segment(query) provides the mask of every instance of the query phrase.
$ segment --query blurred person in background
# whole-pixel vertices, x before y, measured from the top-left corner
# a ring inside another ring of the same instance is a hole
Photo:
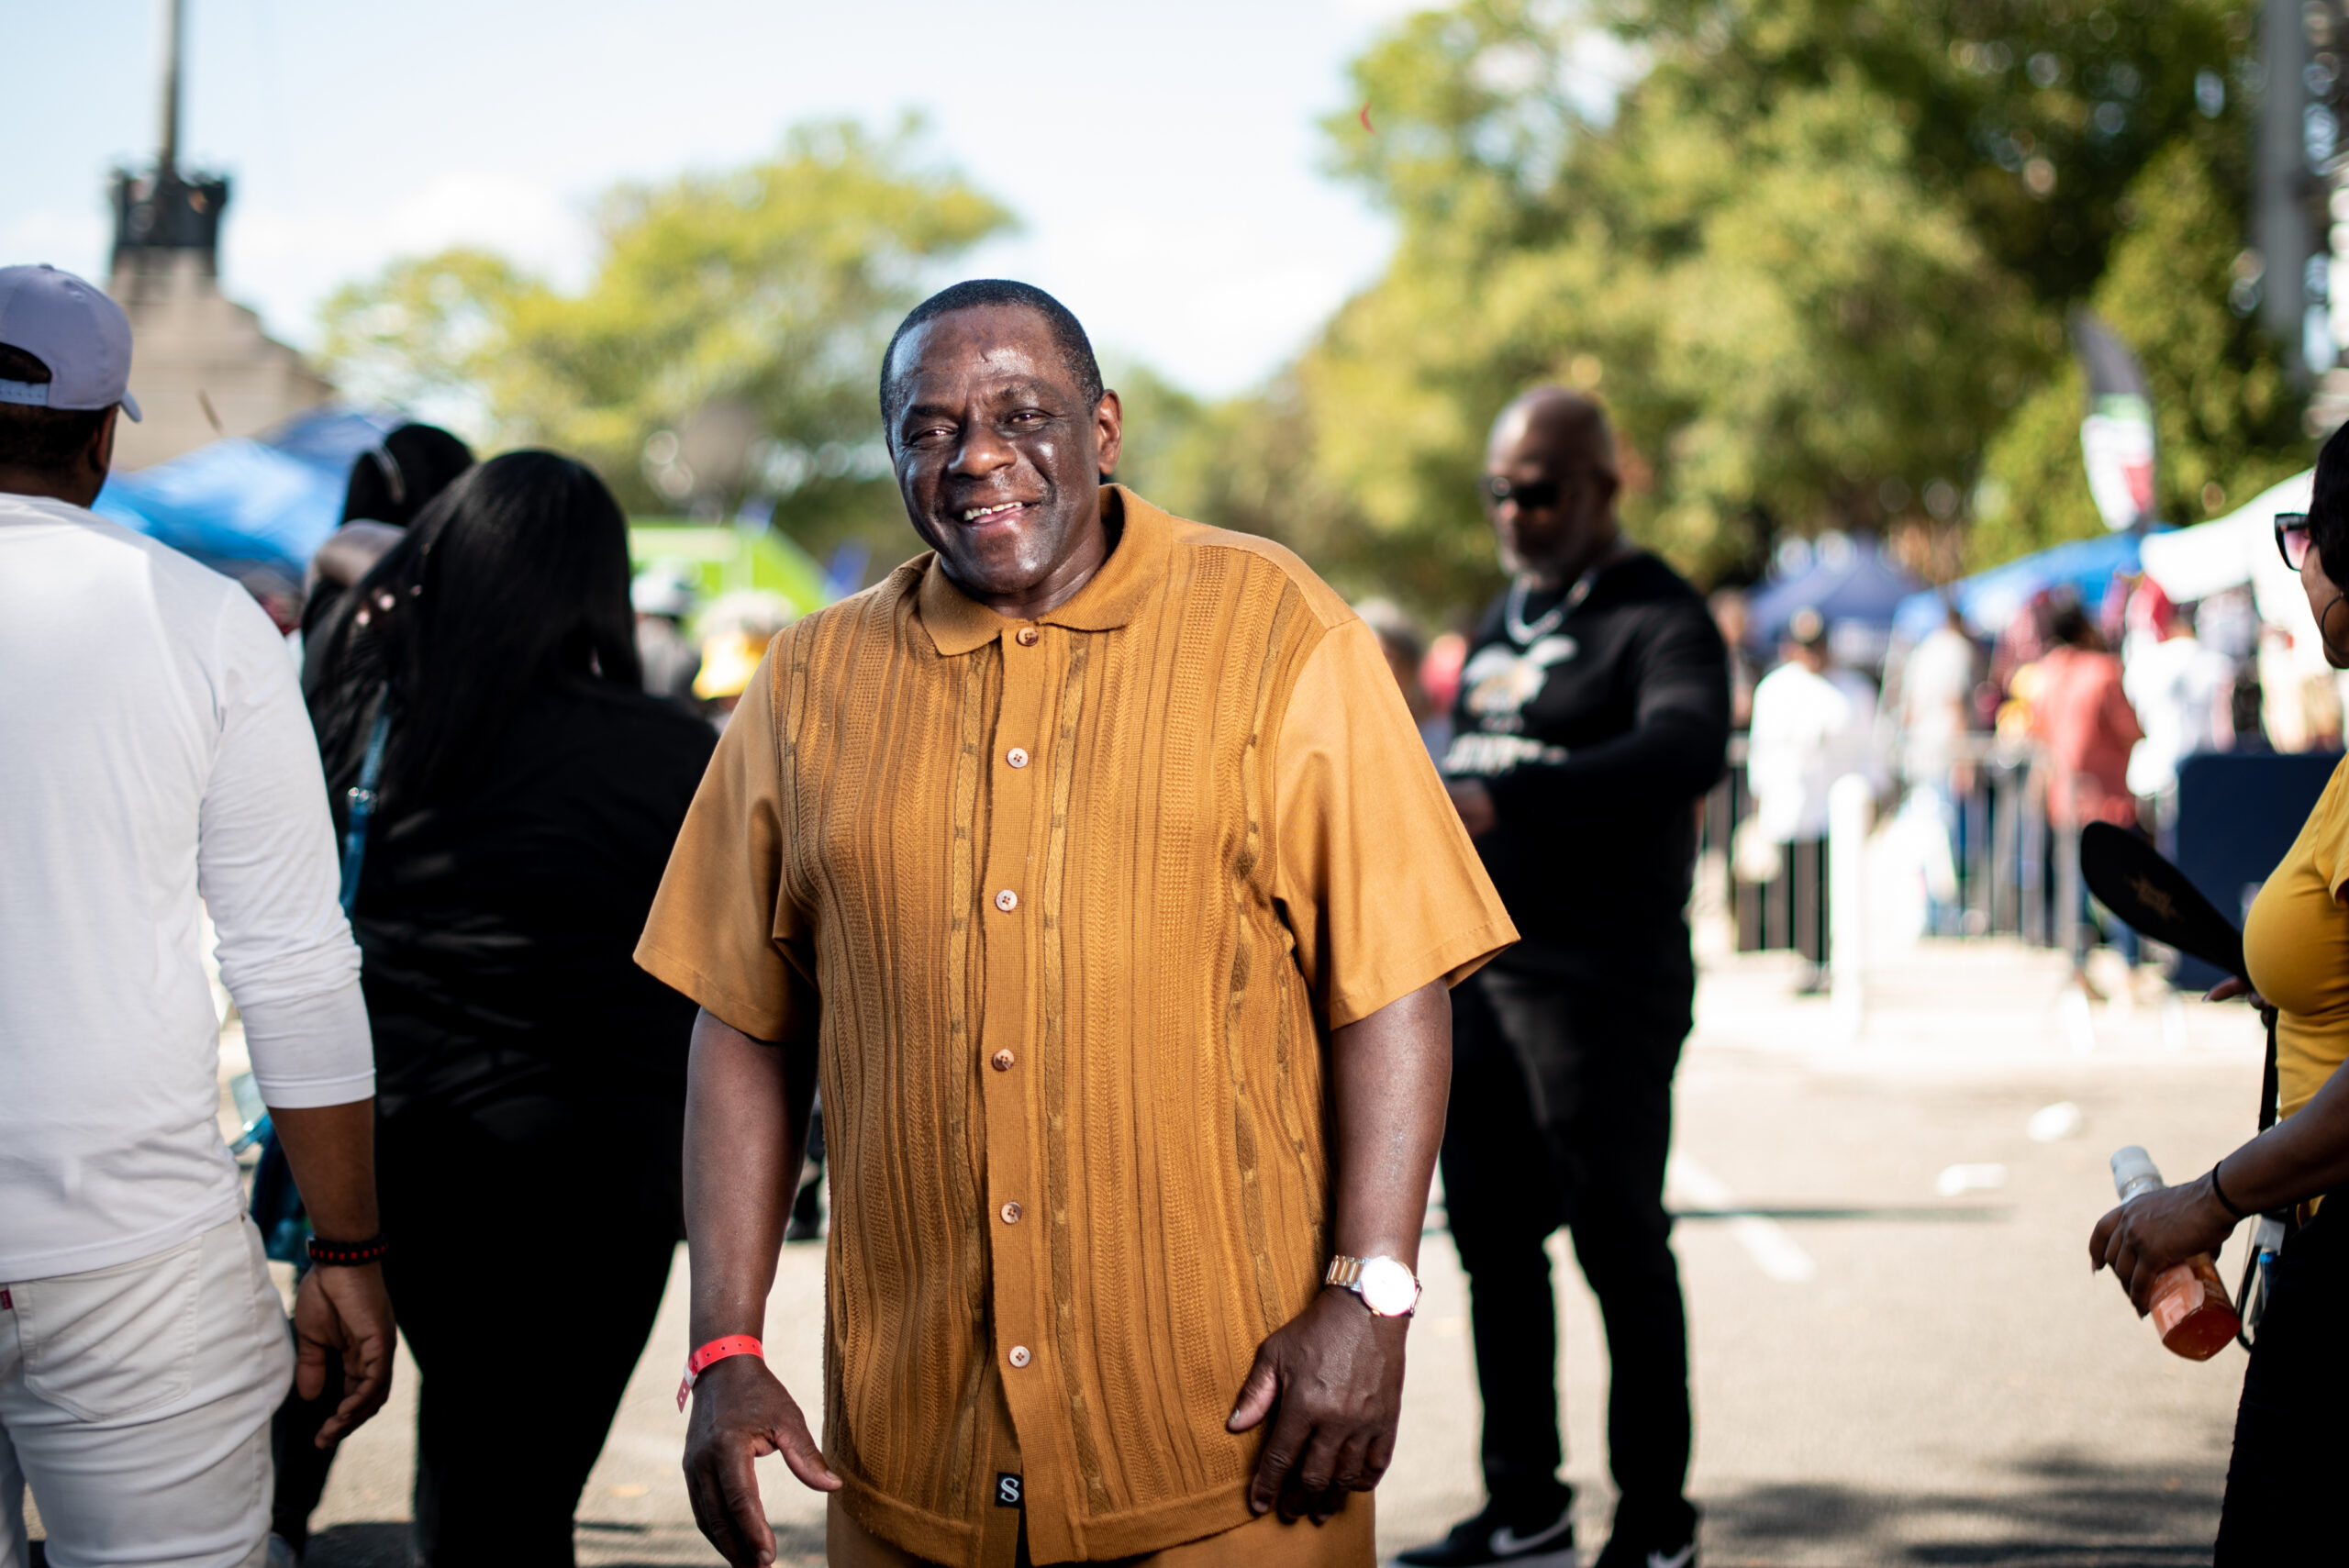
[[[722,732],[774,637],[796,619],[795,607],[779,595],[763,590],[739,590],[715,597],[700,615],[700,667],[691,688],[703,714]]]
[[[1429,643],[1416,675],[1432,710],[1431,718],[1420,726],[1420,732],[1434,755],[1440,757],[1448,751],[1453,730],[1452,714],[1467,653],[1467,639],[1458,631],[1444,631],[1435,636]]]
[[[1818,609],[1805,606],[1790,617],[1778,665],[1756,683],[1747,773],[1754,802],[1754,831],[1780,850],[1780,887],[1765,893],[1788,900],[1793,945],[1804,962],[1798,994],[1815,994],[1827,988],[1830,959],[1830,792],[1845,775],[1859,774],[1880,794],[1885,781],[1875,742],[1877,693],[1866,677],[1832,662],[1826,623]]]
[[[636,640],[647,692],[698,712],[694,685],[702,669],[702,652],[685,638],[684,628],[695,608],[696,595],[693,584],[674,568],[655,567],[639,574],[630,584],[630,600],[635,612]]]
[[[279,631],[239,584],[87,509],[106,480],[118,414],[139,417],[128,392],[131,328],[118,306],[83,281],[43,266],[0,269],[0,1563],[28,1561],[23,1497],[28,1481],[53,1563],[260,1564],[267,1550],[271,1417],[292,1384],[330,1405],[317,1440],[330,1445],[382,1406],[392,1379],[394,1325],[383,1277],[373,1154],[373,1073],[352,937],[336,900],[336,858],[318,762]],[[262,1095],[312,1207],[315,1267],[298,1286],[291,1334],[219,1127],[219,1026],[200,958],[206,909]]]
[[[681,1233],[682,1101],[693,1005],[634,966],[629,956],[715,741],[708,726],[640,687],[624,519],[609,491],[582,464],[546,451],[501,455],[469,471],[437,499],[357,584],[367,610],[313,696],[318,740],[338,804],[359,774],[380,713],[390,714],[377,803],[352,911],[376,1050],[383,1220],[399,1244],[387,1280],[420,1370],[413,1538],[418,1559],[439,1568],[572,1563],[573,1508],[653,1321]],[[528,1436],[514,1430],[518,1355],[552,1372],[528,1382]],[[528,1303],[484,1286],[519,1262],[531,1280]]]
[[[354,626],[363,626],[382,610],[362,606],[351,591],[429,503],[475,462],[468,445],[438,427],[410,423],[396,427],[354,462],[347,481],[340,524],[317,550],[306,572],[306,595],[299,608],[299,651],[304,695],[310,697],[328,670],[337,663]],[[320,1426],[334,1414],[330,1397],[305,1398],[297,1390],[288,1396],[273,1421],[273,1448],[276,1470],[272,1512],[273,1535],[297,1554],[306,1539],[307,1521],[324,1491],[335,1453],[316,1441]],[[299,1233],[304,1207],[298,1186],[284,1168],[283,1151],[273,1131],[262,1140],[254,1185],[254,1210],[266,1237]],[[305,1261],[273,1240],[273,1255],[302,1268]]]
[[[1990,704],[1992,727],[2003,735],[2010,732],[2010,723],[2020,722],[2027,734],[2031,690],[2017,690],[2018,679],[2028,670],[2035,681],[2037,661],[2052,644],[2048,628],[2060,603],[2052,590],[2041,588],[2019,607],[1994,640],[1984,696]],[[2010,719],[2008,705],[2020,702]]]
[[[1731,720],[1732,730],[1742,731],[1749,727],[1756,675],[1744,646],[1750,632],[1750,606],[1745,591],[1736,588],[1716,589],[1706,600],[1729,655],[1731,687]]]
[[[1960,803],[1974,788],[1974,763],[1964,749],[1971,729],[1971,707],[1982,661],[1954,599],[1944,605],[1943,622],[1912,649],[1900,671],[1897,715],[1900,735],[1902,772],[1909,792],[1906,808],[1932,841],[1926,870],[1929,929],[1942,936],[1962,935],[1957,872],[1961,845]]]
[[[2130,793],[2151,803],[2157,837],[2166,843],[2175,829],[2179,765],[2191,755],[2226,750],[2232,739],[2232,692],[2235,673],[2234,662],[2203,645],[2196,636],[2196,621],[2190,606],[2175,606],[2156,588],[2149,597],[2142,588],[2131,606],[2132,637],[2123,668],[2123,691],[2144,732],[2130,754],[2124,780]]]
[[[1697,1512],[1684,1496],[1691,1440],[1685,1314],[1663,1195],[1675,1071],[1690,1024],[1695,974],[1685,913],[1695,856],[1697,805],[1722,773],[1730,724],[1728,655],[1704,602],[1667,564],[1623,538],[1614,509],[1620,485],[1612,433],[1600,406],[1578,393],[1545,386],[1503,409],[1490,435],[1482,493],[1511,583],[1471,636],[1444,771],[1454,804],[1524,940],[1453,992],[1453,1097],[1441,1155],[1449,1223],[1469,1277],[1487,1505],[1441,1540],[1402,1553],[1407,1565],[1575,1562],[1573,1490],[1563,1481],[1554,1295],[1545,1239],[1564,1223],[1605,1319],[1609,1359],[1609,1460],[1620,1494],[1603,1568],[1694,1562]]]
[[[1432,759],[1439,759],[1449,737],[1449,723],[1443,723],[1420,681],[1419,671],[1426,659],[1426,644],[1414,620],[1391,600],[1372,597],[1355,606],[1355,612],[1375,634],[1415,725]]]
[[[2277,1122],[2224,1157],[2203,1177],[2143,1195],[2103,1216],[2088,1239],[2092,1267],[2110,1267],[2142,1316],[2163,1270],[2203,1252],[2216,1253],[2243,1218],[2289,1211],[2296,1225],[2272,1268],[2243,1379],[2214,1557],[2216,1568],[2339,1561],[2342,1539],[2332,1488],[2349,1462],[2349,1350],[2339,1327],[2349,1309],[2349,1076],[2339,1070],[2349,1054],[2349,762],[2338,765],[2294,843],[2262,885],[2243,928],[2243,955],[2251,985],[2232,978],[2210,993],[2212,999],[2243,995],[2268,1016],[2274,1033]],[[2335,431],[2320,452],[2309,513],[2279,518],[2278,543],[2300,579],[2330,669],[2349,669],[2349,431]]]
[[[347,618],[350,589],[400,538],[417,515],[475,462],[466,443],[438,427],[411,423],[396,427],[354,462],[347,484],[340,525],[317,551],[308,567],[301,621],[305,691],[315,682],[317,670],[333,657],[333,637]]]
[[[2126,781],[2131,751],[2145,735],[2125,692],[2121,663],[2084,609],[2075,601],[2056,607],[2047,625],[2051,647],[2036,661],[2036,684],[2031,698],[2031,731],[2045,746],[2049,769],[2046,807],[2059,853],[2076,856],[2078,832],[2087,822],[2099,821],[2138,831],[2140,810]],[[2087,973],[2087,956],[2097,929],[2084,879],[2079,880],[2073,959],[2075,984],[2094,995]],[[2112,939],[2125,962],[2133,966],[2139,948],[2133,929],[2117,919],[2110,921]]]

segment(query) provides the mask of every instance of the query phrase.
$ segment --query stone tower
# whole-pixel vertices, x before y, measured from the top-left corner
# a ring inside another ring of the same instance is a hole
[[[130,386],[144,412],[143,423],[120,422],[115,462],[127,470],[165,461],[223,436],[251,436],[332,396],[333,389],[294,350],[267,337],[256,314],[224,298],[217,283],[217,238],[231,188],[226,176],[182,172],[177,166],[183,0],[160,0],[164,38],[159,156],[151,174],[117,169],[111,183],[115,229],[109,292],[129,317],[134,344]]]

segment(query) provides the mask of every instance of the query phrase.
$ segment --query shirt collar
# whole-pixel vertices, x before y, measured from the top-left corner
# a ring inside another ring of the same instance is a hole
[[[1164,575],[1172,544],[1172,518],[1122,485],[1103,485],[1099,496],[1105,523],[1119,527],[1119,538],[1107,561],[1070,600],[1035,618],[1036,622],[1085,631],[1104,631],[1126,625],[1137,612],[1144,597]],[[963,655],[998,638],[1007,630],[1025,623],[1003,616],[968,596],[946,576],[934,551],[926,564],[917,593],[918,617],[940,654],[950,657]]]

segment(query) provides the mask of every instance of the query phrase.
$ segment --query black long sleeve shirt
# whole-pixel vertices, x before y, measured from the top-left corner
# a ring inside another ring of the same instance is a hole
[[[1453,710],[1455,733],[1442,770],[1450,777],[1480,779],[1491,793],[1498,821],[1475,844],[1524,940],[1502,960],[1518,967],[1680,971],[1689,962],[1684,915],[1696,842],[1696,805],[1722,773],[1731,718],[1727,650],[1695,589],[1653,554],[1634,551],[1599,570],[1585,595],[1553,628],[1522,645],[1509,634],[1504,594],[1476,626]],[[1564,590],[1528,602],[1523,617],[1537,631],[1546,611],[1566,599]]]

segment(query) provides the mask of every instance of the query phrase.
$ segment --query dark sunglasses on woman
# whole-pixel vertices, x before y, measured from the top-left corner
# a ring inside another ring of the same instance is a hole
[[[2296,512],[2277,514],[2274,525],[2276,540],[2280,553],[2287,565],[2295,573],[2300,571],[2308,552],[2310,539],[2308,514]]]

